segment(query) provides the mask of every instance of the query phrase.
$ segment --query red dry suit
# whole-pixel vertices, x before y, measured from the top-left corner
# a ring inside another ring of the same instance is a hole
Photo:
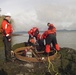
[[[5,51],[5,57],[6,61],[10,61],[11,59],[11,37],[12,31],[13,33],[12,27],[8,20],[6,19],[5,18],[2,22],[1,28],[3,36],[3,40]]]
[[[39,39],[40,39],[39,29],[36,27],[32,27],[34,28],[30,29],[30,31],[28,31],[29,37],[32,38],[30,37],[35,37],[37,41]]]
[[[39,29],[36,27],[32,27],[34,28],[30,29],[30,31],[28,31],[29,36],[29,40],[28,41],[30,45],[32,45],[31,42],[30,38],[31,39],[35,37],[36,41],[34,44],[34,45],[37,44],[36,47],[38,51],[39,51],[43,50],[44,46],[44,43],[42,39],[41,38],[41,34],[40,36]]]
[[[3,36],[11,36],[11,34],[13,31],[11,24],[7,21],[9,20],[4,19],[2,22],[2,26],[1,27]]]
[[[48,54],[50,52],[51,48],[51,46],[50,46],[52,42],[53,47],[57,50],[60,50],[58,43],[57,45],[56,34],[56,29],[53,24],[50,24],[48,30],[45,31],[42,35],[42,39],[45,39],[46,45],[45,50]]]

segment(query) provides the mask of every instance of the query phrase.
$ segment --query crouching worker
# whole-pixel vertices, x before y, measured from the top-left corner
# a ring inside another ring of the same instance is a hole
[[[41,39],[41,36],[39,32],[39,29],[37,27],[34,27],[28,31],[28,33],[29,34],[29,39],[28,42],[32,45],[36,46],[38,51],[41,51],[44,46],[44,43],[43,40]],[[36,45],[37,45],[37,46]]]
[[[51,50],[51,42],[53,46],[58,52],[60,49],[60,48],[57,42],[56,37],[56,29],[53,24],[48,23],[47,26],[48,26],[48,30],[45,31],[42,35],[42,39],[45,39],[46,44],[45,49],[46,53],[49,53]]]

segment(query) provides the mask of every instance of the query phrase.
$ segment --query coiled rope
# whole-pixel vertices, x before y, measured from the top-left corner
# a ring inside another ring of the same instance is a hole
[[[50,60],[49,55],[48,58],[48,72],[50,72],[51,65],[52,67],[53,72],[57,73],[54,75],[58,75],[58,73],[55,69],[55,68],[53,64]],[[56,53],[54,54],[57,54],[57,50]]]

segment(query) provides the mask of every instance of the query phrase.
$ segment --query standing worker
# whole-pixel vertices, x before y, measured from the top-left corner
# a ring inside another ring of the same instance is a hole
[[[51,49],[51,42],[53,46],[58,52],[60,49],[60,48],[57,42],[56,37],[56,29],[53,24],[49,23],[46,25],[48,26],[48,30],[45,31],[42,35],[42,39],[45,39],[46,44],[45,49],[46,53],[49,53]]]
[[[5,51],[5,58],[6,62],[12,61],[11,60],[11,35],[13,31],[12,29],[12,25],[10,23],[11,18],[11,14],[9,13],[7,13],[3,16],[5,16],[4,21],[3,19],[1,27],[3,36],[3,40]]]

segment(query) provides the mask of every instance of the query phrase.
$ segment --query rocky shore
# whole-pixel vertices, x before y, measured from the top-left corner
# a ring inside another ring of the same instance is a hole
[[[50,68],[51,66],[50,71],[49,73],[48,70],[48,62],[43,62],[45,63],[41,62],[37,63],[24,62],[16,59],[12,62],[10,62],[6,63],[4,60],[4,55],[2,55],[0,57],[0,75],[55,75],[56,74],[53,70],[51,65]],[[58,55],[60,55],[60,58],[59,56],[54,59],[55,60],[51,61],[53,63],[54,67],[54,68],[58,73],[58,75],[76,75],[76,50],[69,48],[61,48],[61,49],[58,53]],[[0,50],[0,55],[1,53],[1,52]],[[3,51],[2,52],[4,54]]]

